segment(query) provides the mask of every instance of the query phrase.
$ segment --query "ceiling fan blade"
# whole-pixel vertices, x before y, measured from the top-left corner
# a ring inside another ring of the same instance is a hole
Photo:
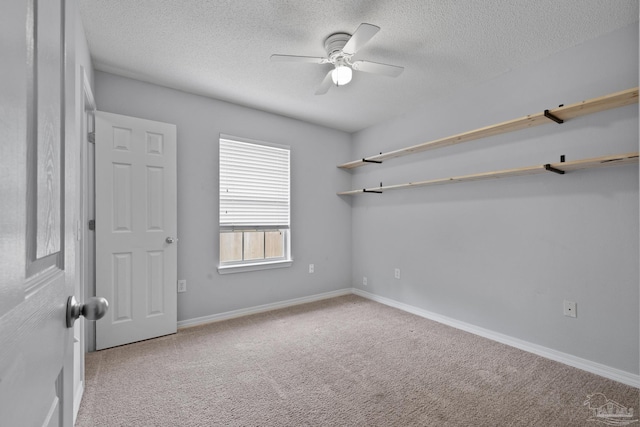
[[[372,38],[380,29],[380,27],[370,24],[362,23],[353,34],[349,40],[345,45],[342,50],[346,54],[350,55],[354,54]]]
[[[271,62],[295,62],[308,63],[323,64],[327,62],[326,58],[318,57],[299,56],[291,55],[283,55],[275,54],[270,56]]]
[[[402,73],[404,69],[404,67],[397,66],[379,63],[368,61],[355,61],[352,65],[354,70],[376,74],[384,75],[392,77],[396,77]]]
[[[321,84],[315,93],[315,95],[322,95],[327,93],[329,89],[333,84],[331,74],[333,70],[332,70],[327,73]]]

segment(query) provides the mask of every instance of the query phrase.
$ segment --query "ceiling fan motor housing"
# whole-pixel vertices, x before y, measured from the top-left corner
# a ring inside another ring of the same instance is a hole
[[[334,64],[341,60],[350,58],[351,55],[345,54],[342,50],[351,37],[351,35],[347,33],[336,33],[329,36],[325,41],[324,45],[327,53],[327,57],[330,63]]]

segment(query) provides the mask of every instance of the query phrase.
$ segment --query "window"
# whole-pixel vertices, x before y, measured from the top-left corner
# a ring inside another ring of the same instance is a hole
[[[219,225],[220,259],[219,273],[232,272],[291,265],[290,247],[290,149],[286,147],[220,135],[220,217]]]

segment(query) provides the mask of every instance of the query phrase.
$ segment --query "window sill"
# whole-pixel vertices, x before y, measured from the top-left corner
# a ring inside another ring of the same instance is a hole
[[[218,266],[218,274],[228,274],[262,270],[281,268],[286,268],[291,266],[293,262],[292,260],[283,260],[279,261],[266,262],[250,264],[232,265]]]

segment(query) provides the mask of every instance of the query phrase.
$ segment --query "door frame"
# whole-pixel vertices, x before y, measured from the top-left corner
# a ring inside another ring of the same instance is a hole
[[[93,151],[90,145],[89,132],[93,132],[93,113],[96,109],[95,101],[88,76],[85,67],[79,66],[79,76],[81,89],[80,100],[80,122],[79,126],[80,132],[78,139],[80,144],[80,190],[79,213],[77,228],[78,238],[80,242],[78,266],[79,266],[78,279],[75,285],[74,294],[77,301],[82,301],[91,296],[95,296],[95,271],[92,267],[95,253],[95,238],[91,239],[93,231],[89,230],[88,225],[91,215],[93,215],[94,193],[92,186],[93,180],[90,176],[93,172]],[[78,345],[80,351],[76,354],[74,349],[74,374],[78,371],[80,377],[77,385],[74,376],[73,415],[73,419],[75,423],[84,391],[85,377],[85,354],[87,350],[87,330],[95,329],[95,322],[87,322],[82,318],[75,322],[74,339],[74,345]]]

